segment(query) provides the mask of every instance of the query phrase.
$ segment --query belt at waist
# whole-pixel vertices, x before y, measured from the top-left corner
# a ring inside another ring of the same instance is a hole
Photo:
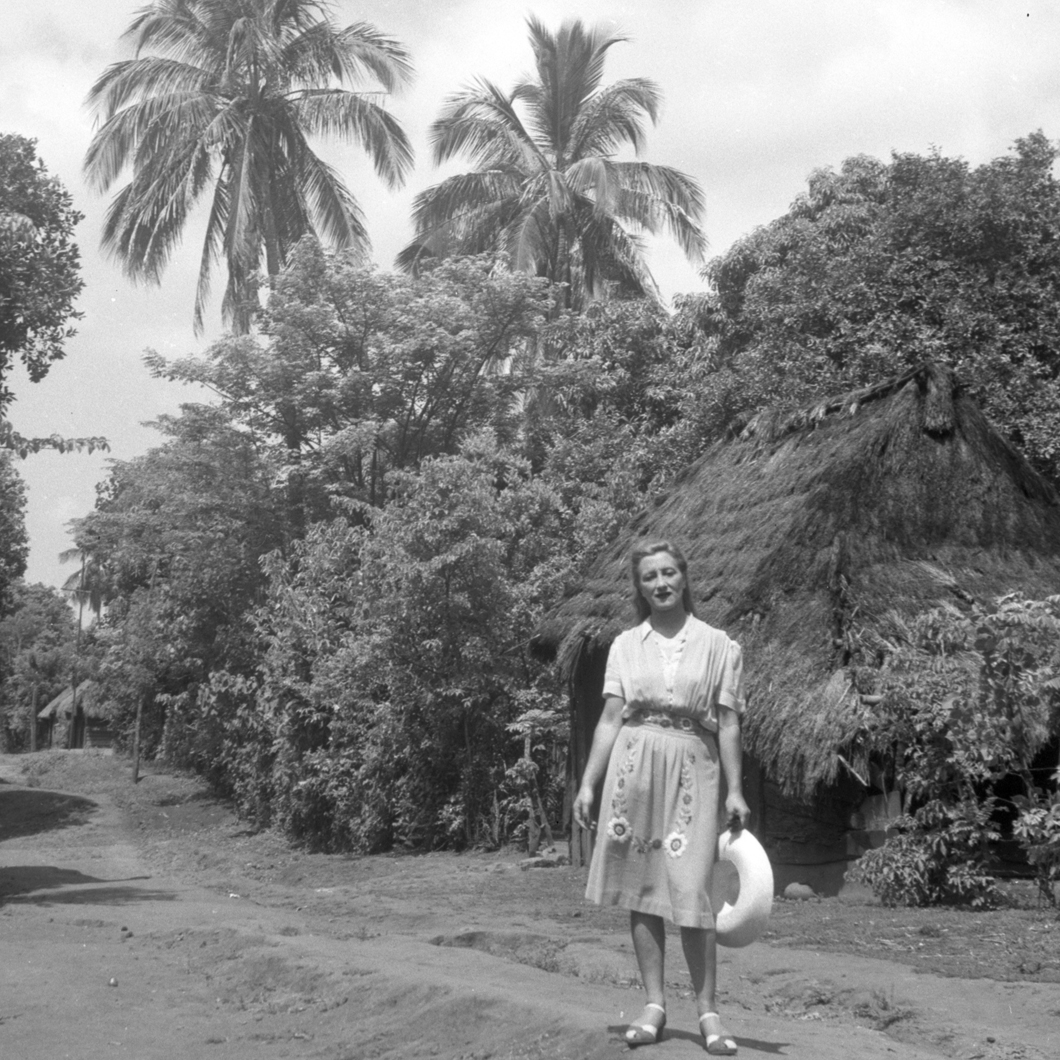
[[[665,728],[672,728],[687,732],[697,733],[710,731],[701,726],[696,720],[688,716],[664,711],[657,711],[635,710],[630,715],[630,721],[636,723],[650,724]]]

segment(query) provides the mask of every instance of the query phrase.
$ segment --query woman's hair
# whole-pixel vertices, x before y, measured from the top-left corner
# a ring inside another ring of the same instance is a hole
[[[644,544],[634,549],[631,555],[631,573],[633,588],[633,603],[639,621],[644,621],[651,614],[651,607],[640,591],[639,578],[639,566],[642,560],[652,555],[664,552],[671,555],[684,578],[684,586],[682,601],[685,611],[690,614],[694,614],[694,608],[688,573],[687,559],[681,549],[669,541],[663,540]]]

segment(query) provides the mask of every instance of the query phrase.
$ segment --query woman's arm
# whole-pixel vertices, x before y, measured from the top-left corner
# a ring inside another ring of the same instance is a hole
[[[746,827],[750,818],[750,809],[742,793],[742,744],[740,716],[736,711],[726,706],[718,704],[718,734],[719,754],[727,786],[725,809],[730,826]]]
[[[591,813],[595,788],[606,769],[614,743],[622,726],[623,699],[616,696],[606,696],[603,711],[594,732],[592,744],[578,794],[574,802],[573,810],[576,823],[587,830],[591,827]]]

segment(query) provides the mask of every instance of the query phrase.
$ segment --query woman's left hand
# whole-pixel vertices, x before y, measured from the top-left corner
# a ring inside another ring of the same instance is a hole
[[[725,804],[728,826],[735,831],[747,826],[750,820],[751,812],[747,802],[740,793],[731,792],[726,796]]]

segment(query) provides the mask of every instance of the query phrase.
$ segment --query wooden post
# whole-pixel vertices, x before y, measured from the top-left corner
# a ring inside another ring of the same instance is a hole
[[[143,702],[144,694],[138,698],[134,731],[133,752],[132,781],[134,785],[138,783],[139,778],[140,758],[141,726],[142,722]]]
[[[30,751],[34,753],[37,749],[37,721],[38,681],[34,680],[31,699],[30,722]]]

